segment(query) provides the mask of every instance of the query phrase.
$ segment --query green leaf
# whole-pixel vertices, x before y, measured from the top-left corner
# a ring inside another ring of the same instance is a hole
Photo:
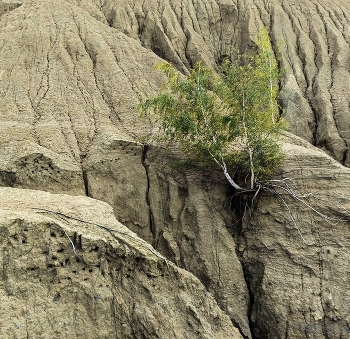
[[[285,157],[277,140],[280,132],[286,128],[286,124],[279,117],[277,100],[280,75],[277,62],[272,49],[267,30],[263,29],[258,37],[257,43],[258,49],[257,54],[247,55],[239,55],[234,61],[226,60],[221,64],[219,76],[200,62],[196,63],[186,76],[182,76],[170,63],[161,63],[155,67],[164,73],[167,79],[163,85],[159,94],[140,103],[139,108],[142,114],[154,114],[165,136],[174,141],[178,141],[189,158],[203,165],[218,164],[223,167],[230,166],[232,172],[238,170],[245,176],[251,176],[253,186],[256,181],[269,179],[277,169]]]

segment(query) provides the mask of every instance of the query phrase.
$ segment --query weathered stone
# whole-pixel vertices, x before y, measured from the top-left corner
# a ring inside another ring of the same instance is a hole
[[[350,292],[346,284],[349,269],[350,241],[349,223],[350,191],[350,170],[342,166],[323,152],[294,137],[285,146],[288,156],[280,175],[297,195],[294,199],[285,189],[275,187],[276,194],[264,193],[256,204],[252,217],[245,219],[240,238],[240,254],[245,267],[246,280],[250,282],[250,290],[252,298],[252,304],[250,317],[252,334],[254,338],[347,338],[350,334],[350,323],[349,312]]]
[[[285,148],[289,156],[283,168],[286,176],[294,177],[301,188],[333,203],[326,212],[333,218],[348,217],[337,202],[347,205],[348,169],[338,164],[348,165],[349,121],[349,30],[350,4],[344,1],[220,0],[189,1],[87,0],[1,0],[0,8],[0,185],[77,195],[86,194],[109,203],[118,219],[178,265],[196,275],[245,338],[269,338],[347,338],[350,321],[347,313],[348,293],[347,278],[349,250],[346,244],[346,224],[328,225],[304,205],[296,204],[288,196],[284,196],[306,241],[301,241],[285,205],[275,197],[264,194],[255,202],[253,218],[246,217],[242,225],[235,223],[235,216],[228,207],[235,202],[228,197],[224,176],[219,172],[182,170],[171,165],[180,158],[172,153],[178,151],[143,146],[141,141],[158,132],[151,119],[139,119],[136,106],[144,98],[157,92],[164,78],[152,68],[163,59],[173,62],[184,74],[198,59],[213,68],[236,47],[243,53],[253,51],[258,32],[263,25],[268,27],[274,48],[280,50],[280,64],[284,69],[280,98],[282,114],[288,120],[290,131],[322,149],[339,163],[305,142],[294,137]],[[75,281],[65,289],[64,295],[51,289],[53,268],[50,263],[32,271],[22,267],[30,262],[9,261],[6,269],[17,277],[23,270],[30,279],[42,280],[46,296],[62,308],[57,319],[70,315],[66,325],[58,322],[46,333],[42,322],[49,299],[39,299],[37,287],[30,283],[26,289],[23,276],[18,277],[20,283],[7,284],[0,301],[9,299],[16,310],[32,301],[38,310],[26,311],[21,324],[12,323],[15,315],[9,311],[5,323],[23,329],[24,322],[37,329],[36,336],[56,336],[83,337],[103,327],[118,337],[174,338],[172,330],[181,322],[159,326],[153,309],[144,309],[149,300],[140,296],[140,303],[130,312],[132,294],[139,296],[149,282],[140,283],[150,272],[146,266],[136,264],[137,253],[130,249],[131,266],[136,280],[126,280],[124,289],[115,290],[115,302],[126,315],[121,321],[124,332],[113,332],[113,307],[104,303],[100,308],[90,289],[85,300],[85,275],[68,276]],[[20,212],[21,219],[38,228],[37,234],[31,227],[31,240],[49,229],[49,219]],[[111,248],[94,227],[93,233],[80,233],[87,243],[98,237],[103,253],[91,251],[101,260]],[[206,314],[197,329],[193,319],[186,326],[199,336],[216,336],[205,327],[213,321]],[[76,332],[70,319],[92,320]],[[77,295],[83,303],[65,307],[61,300],[74,299]],[[113,276],[103,277],[101,267],[95,276],[111,285]],[[29,258],[39,265],[42,254],[33,250]],[[313,206],[323,211],[328,202],[312,200]],[[202,295],[203,287],[199,283],[188,292]],[[8,295],[11,288],[21,292],[22,300]],[[166,282],[162,293],[168,288],[181,295],[181,290]],[[2,240],[17,244],[10,230]],[[74,233],[73,229],[62,228],[55,219],[53,228]],[[166,312],[176,318],[174,301]],[[116,261],[129,268],[125,258],[114,256]],[[69,241],[63,236],[60,241],[65,241],[64,251],[71,250]],[[118,253],[133,244],[117,244]],[[50,195],[38,194],[41,206]],[[131,323],[145,324],[132,332]],[[191,307],[179,311],[186,318],[190,311]],[[54,204],[67,204],[62,197]],[[5,250],[0,260],[9,260]],[[82,272],[82,262],[73,264]],[[48,234],[43,244],[53,240]],[[8,250],[21,250],[6,244]],[[55,334],[60,326],[67,330]],[[105,315],[105,320],[98,317],[99,311]],[[171,334],[162,332],[167,327]]]
[[[235,240],[228,231],[232,222],[230,202],[227,198],[227,186],[221,173],[216,177],[211,173],[176,170],[176,163],[179,159],[169,157],[169,153],[159,148],[146,148],[141,145],[121,140],[116,140],[99,146],[100,150],[104,149],[99,158],[87,158],[87,168],[86,173],[89,194],[112,205],[117,218],[181,267],[195,274],[215,297],[220,306],[248,338],[250,333],[247,315],[249,302],[249,296],[241,265],[235,253]]]
[[[180,338],[215,338],[242,339],[241,335],[197,278],[167,261],[147,243],[138,237],[115,219],[112,208],[106,204],[89,198],[64,195],[54,195],[44,192],[0,187],[0,282],[1,316],[0,337],[40,338]]]

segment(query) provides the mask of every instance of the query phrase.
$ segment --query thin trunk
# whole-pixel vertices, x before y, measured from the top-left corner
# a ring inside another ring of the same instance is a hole
[[[273,98],[273,90],[272,73],[272,65],[271,54],[269,54],[269,75],[270,93],[270,102],[271,114],[272,122],[274,125],[275,121],[274,109]]]
[[[222,169],[226,178],[228,181],[235,189],[242,190],[242,188],[232,179],[227,170],[227,167],[225,162],[222,156],[221,157],[220,161],[213,155],[209,149],[208,150],[209,153],[213,159]]]
[[[227,169],[225,162],[222,159],[223,163],[222,166],[221,166],[224,172],[224,174],[226,178],[233,187],[239,190],[242,190],[242,188],[237,184],[235,182],[231,177],[228,172]]]
[[[253,189],[254,187],[254,183],[255,179],[253,163],[253,151],[250,145],[249,141],[247,128],[246,123],[246,119],[245,100],[245,96],[243,92],[242,108],[243,114],[243,120],[244,136],[246,140],[247,147],[249,155],[249,163],[251,175],[250,178],[250,189]]]
[[[213,159],[222,169],[226,178],[231,185],[233,187],[238,190],[242,190],[242,188],[232,179],[227,170],[227,167],[225,162],[221,154],[220,155],[220,162],[212,153],[208,147],[207,149],[209,153]],[[203,116],[204,122],[206,129],[207,130],[211,133],[212,139],[214,146],[217,142],[216,138],[208,122],[207,115],[201,103],[201,111]],[[197,89],[198,95],[200,90],[199,83],[199,74],[198,72],[197,81]],[[202,143],[206,144],[205,142]]]

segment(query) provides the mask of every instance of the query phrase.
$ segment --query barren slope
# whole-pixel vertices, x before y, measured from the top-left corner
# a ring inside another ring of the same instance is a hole
[[[1,300],[0,317],[0,338],[178,338],[210,338],[242,339],[238,331],[198,280],[192,275],[167,261],[148,244],[115,220],[112,209],[107,204],[83,197],[73,197],[65,195],[54,195],[45,192],[7,188],[0,188],[0,277],[0,296]],[[61,214],[46,212],[53,209]]]
[[[232,0],[180,1],[164,1],[160,3],[154,0],[146,2],[130,0],[124,1],[107,1],[98,9],[104,14],[106,23],[140,42],[147,48],[152,50],[161,57],[174,63],[181,71],[200,59],[214,67],[225,55],[229,55],[233,46],[240,49],[243,53],[252,49],[257,34],[262,25],[268,27],[276,50],[281,50],[281,65],[286,71],[281,87],[281,103],[284,115],[289,122],[291,131],[325,150],[340,162],[348,164],[349,120],[350,115],[349,104],[350,76],[349,72],[350,36],[349,22],[350,18],[350,3],[346,0],[306,0],[287,1],[277,0],[256,0],[236,1]],[[91,13],[96,13],[92,9],[91,2],[82,1],[80,6],[91,9]]]
[[[342,166],[329,156],[293,136],[284,146],[289,156],[281,170],[281,178],[294,178],[294,180],[286,179],[290,187],[299,195],[295,200],[284,190],[276,188],[279,195],[263,194],[260,198],[253,215],[243,223],[239,247],[247,278],[250,282],[250,292],[252,303],[250,318],[253,337],[258,338],[318,338],[327,339],[350,338],[350,291],[348,285],[350,267],[349,263],[350,253],[350,170]]]
[[[290,243],[288,221],[278,222],[289,213],[278,205],[278,199],[258,202],[256,219],[247,219],[242,229],[233,219],[224,178],[220,173],[181,171],[172,166],[178,155],[140,144],[139,137],[156,131],[151,121],[139,119],[135,106],[145,97],[156,92],[163,80],[152,67],[163,58],[172,62],[183,72],[199,59],[214,67],[235,46],[243,52],[253,49],[256,36],[262,24],[269,28],[274,45],[281,50],[281,66],[286,70],[281,85],[281,105],[292,132],[323,149],[339,162],[348,165],[349,97],[349,33],[350,5],[348,1],[318,1],[185,0],[181,1],[95,0],[1,0],[0,9],[0,185],[76,195],[86,195],[110,203],[117,219],[159,250],[177,265],[195,274],[245,338],[295,338],[347,338],[350,321],[347,305],[342,312],[341,296],[348,294],[347,279],[349,251],[345,241],[342,245],[342,267],[334,276],[331,265],[323,267],[323,253],[327,253],[329,236],[336,245],[343,239],[344,224],[335,228],[323,224],[306,209],[295,206],[298,220],[306,220],[301,232],[315,232],[314,238],[308,239],[312,246],[303,244],[294,230]],[[322,195],[324,188],[334,191],[334,197],[347,196],[348,169],[294,138],[287,150],[290,155],[284,167],[286,173],[297,173],[304,186]],[[339,287],[331,293],[335,306],[329,307],[325,294],[334,283]],[[318,175],[333,178],[325,182],[313,175],[315,163]],[[304,297],[304,308],[295,300],[301,292]],[[330,213],[336,215],[343,213],[337,204]],[[295,252],[294,261],[289,260],[290,252]],[[285,271],[294,272],[285,280]],[[260,238],[262,224],[264,239]],[[147,334],[152,339],[157,334]]]

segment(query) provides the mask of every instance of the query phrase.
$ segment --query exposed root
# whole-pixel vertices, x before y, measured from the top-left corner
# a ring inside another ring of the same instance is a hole
[[[256,190],[244,191],[237,191],[232,197],[241,195],[244,193],[250,193],[254,192],[254,194],[251,198],[247,200],[241,210],[241,216],[237,222],[241,221],[244,219],[248,209],[252,210],[253,204],[260,192],[267,192],[276,197],[281,201],[286,208],[291,221],[303,241],[306,245],[310,245],[306,241],[302,234],[301,230],[297,223],[290,206],[283,195],[287,194],[291,198],[300,203],[317,215],[330,225],[335,226],[340,222],[346,222],[350,220],[350,211],[345,208],[345,206],[340,203],[335,204],[342,209],[347,216],[337,218],[327,215],[311,204],[307,199],[311,198],[326,204],[334,205],[336,202],[320,198],[310,192],[306,192],[301,194],[297,192],[298,188],[295,183],[295,179],[291,178],[285,178],[283,179],[276,179],[263,182],[256,182],[255,184]]]

